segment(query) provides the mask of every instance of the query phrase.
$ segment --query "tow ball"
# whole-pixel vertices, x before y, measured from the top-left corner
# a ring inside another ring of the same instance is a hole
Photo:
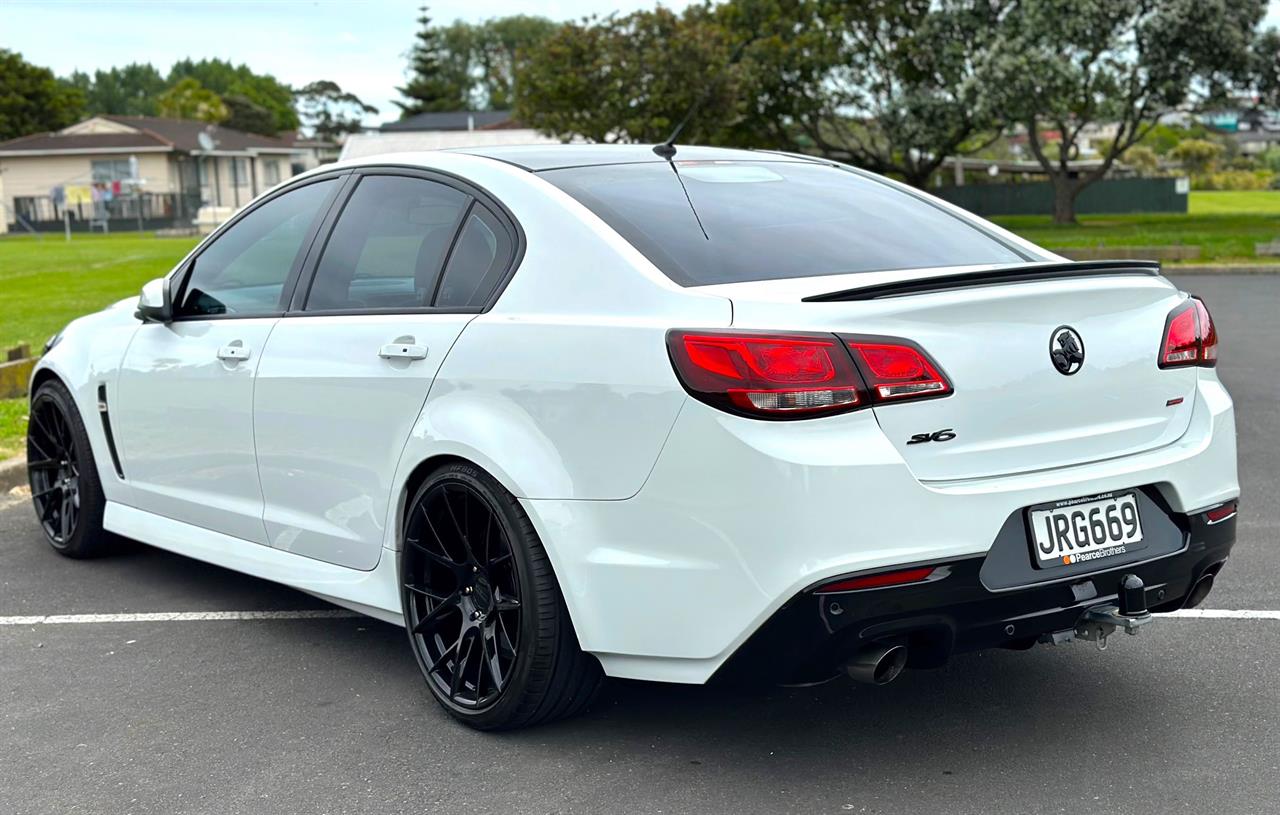
[[[1136,574],[1126,574],[1121,579],[1116,604],[1104,604],[1089,608],[1081,617],[1074,630],[1074,638],[1094,642],[1099,651],[1107,649],[1108,638],[1119,629],[1130,635],[1136,635],[1141,627],[1153,621],[1153,617],[1147,607],[1144,582]]]

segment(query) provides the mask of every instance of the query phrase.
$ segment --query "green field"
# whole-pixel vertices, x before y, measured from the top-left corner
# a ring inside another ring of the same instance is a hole
[[[1211,262],[1232,264],[1266,262],[1255,255],[1255,244],[1280,238],[1280,191],[1198,191],[1190,193],[1189,214],[1111,215],[1080,216],[1078,225],[1064,226],[1053,224],[1048,216],[1010,216],[993,218],[1001,225],[1038,244],[1050,249],[1075,247],[1197,245],[1201,247],[1201,258],[1193,263]],[[1270,259],[1271,263],[1280,263],[1280,259]]]
[[[196,238],[158,238],[150,234],[78,235],[68,244],[58,233],[38,238],[26,235],[0,237],[0,351],[25,341],[38,353],[45,340],[74,318],[135,294],[146,281],[164,275],[195,244]],[[1202,262],[1258,263],[1253,244],[1280,238],[1280,191],[1216,192],[1191,192],[1188,215],[1122,215],[1082,217],[1079,226],[1054,226],[1048,217],[1030,216],[998,218],[999,223],[1048,248],[1083,246],[1148,246],[1182,244],[1202,246]],[[18,451],[25,428],[25,400],[0,400],[0,459]]]

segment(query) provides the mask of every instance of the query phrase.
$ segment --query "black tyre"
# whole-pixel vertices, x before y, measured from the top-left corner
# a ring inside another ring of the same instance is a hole
[[[34,507],[47,540],[56,551],[71,558],[85,558],[104,554],[109,548],[110,535],[102,527],[105,500],[88,436],[71,394],[60,381],[50,380],[39,386],[31,400],[28,423],[27,446],[28,473]]]
[[[540,724],[582,712],[592,702],[604,678],[597,660],[580,649],[552,567],[530,521],[516,499],[488,474],[466,463],[444,465],[425,480],[408,505],[401,559],[402,600],[410,643],[433,697],[455,718],[480,730],[512,729]]]

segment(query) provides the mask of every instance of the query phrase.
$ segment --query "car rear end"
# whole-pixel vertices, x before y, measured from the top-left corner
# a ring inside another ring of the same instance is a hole
[[[613,620],[639,614],[645,625],[595,637],[610,673],[687,681],[743,674],[791,682],[820,680],[843,668],[857,680],[888,682],[904,665],[935,666],[957,651],[1053,643],[1138,632],[1155,613],[1201,602],[1234,544],[1238,488],[1232,403],[1216,374],[1218,339],[1208,309],[1143,263],[1063,264],[934,201],[861,175],[855,185],[813,169],[745,161],[672,166],[698,230],[673,213],[645,211],[661,178],[621,199],[590,180],[563,183],[674,279],[733,302],[732,326],[673,326],[666,339],[673,371],[689,396],[643,489],[630,500],[583,515],[585,533],[608,540],[611,557],[589,567],[592,594]],[[619,553],[631,554],[631,570],[618,570]]]

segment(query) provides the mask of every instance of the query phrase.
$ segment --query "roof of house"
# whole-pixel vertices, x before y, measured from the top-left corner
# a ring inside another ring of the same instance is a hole
[[[385,123],[379,129],[384,132],[409,131],[449,131],[487,129],[504,123],[512,119],[509,111],[463,111],[432,112],[417,114],[398,121]]]
[[[0,152],[37,154],[68,151],[91,152],[98,150],[122,151],[126,150],[200,152],[199,134],[206,131],[213,138],[217,152],[294,152],[294,148],[285,141],[197,121],[145,116],[102,115],[94,118],[106,120],[130,128],[131,132],[67,132],[63,131],[32,134],[0,143]]]

